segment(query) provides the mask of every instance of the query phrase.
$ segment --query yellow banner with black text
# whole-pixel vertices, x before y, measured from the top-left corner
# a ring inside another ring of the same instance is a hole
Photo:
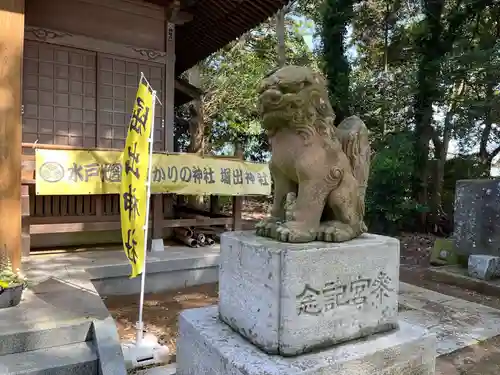
[[[185,195],[269,195],[271,190],[271,183],[269,169],[267,164],[252,163],[235,160],[210,157],[204,157],[193,154],[154,154],[152,172],[152,193],[173,193]],[[123,165],[123,153],[118,151],[70,150],[52,150],[36,149],[36,194],[41,195],[81,195],[104,194],[119,194]]]
[[[145,259],[146,230],[148,214],[148,191],[150,152],[150,137],[153,125],[155,95],[142,75],[138,88],[131,118],[128,128],[126,141],[124,150],[122,154],[123,160],[123,167],[119,169],[121,173],[120,190],[120,210],[122,235],[124,250],[132,266],[131,278],[135,277],[142,273]]]

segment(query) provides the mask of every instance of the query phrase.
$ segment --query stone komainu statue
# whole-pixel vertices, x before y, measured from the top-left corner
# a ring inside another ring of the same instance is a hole
[[[270,217],[257,224],[257,234],[263,236],[286,242],[308,242],[316,240],[331,242],[343,242],[354,238],[367,231],[363,220],[365,209],[365,196],[369,171],[371,153],[368,136],[368,130],[363,122],[357,116],[351,116],[340,123],[336,128],[334,124],[335,115],[329,101],[326,80],[319,74],[306,67],[294,66],[286,66],[267,77],[261,83],[259,89],[259,108],[262,118],[263,126],[268,134],[272,151],[270,169],[274,184],[274,200]],[[291,205],[289,193],[296,194],[296,199]],[[293,211],[289,212],[291,206]]]

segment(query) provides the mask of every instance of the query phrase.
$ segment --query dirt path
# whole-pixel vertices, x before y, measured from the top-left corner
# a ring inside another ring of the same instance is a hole
[[[436,365],[436,375],[496,375],[500,373],[500,336],[485,341],[479,344],[468,347],[438,358]]]
[[[178,330],[178,317],[181,311],[185,309],[200,307],[216,304],[218,300],[218,284],[207,284],[199,286],[193,287],[163,293],[149,294],[145,296],[144,320],[146,330],[156,335],[163,345],[164,344],[168,346],[172,353],[175,353],[175,346]],[[138,295],[132,295],[130,296],[115,296],[104,299],[104,302],[117,324],[119,336],[122,341],[135,339],[135,323],[138,318],[138,312],[139,300]]]

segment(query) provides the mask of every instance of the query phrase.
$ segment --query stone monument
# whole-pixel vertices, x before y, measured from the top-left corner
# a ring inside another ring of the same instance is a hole
[[[484,280],[488,280],[500,277],[500,180],[496,179],[458,180],[456,186],[453,239],[456,253],[467,259],[469,276]]]
[[[481,255],[500,256],[500,180],[496,179],[480,179],[478,180],[461,180],[457,181],[456,186],[454,220],[454,239],[456,252],[464,256],[475,255]]]
[[[221,235],[221,255],[219,277],[219,306],[184,311],[180,317],[177,347],[177,375],[222,374],[255,375],[259,374],[412,375],[430,375],[435,373],[436,337],[421,328],[398,321],[399,243],[397,239],[365,233],[364,217],[364,197],[369,169],[370,151],[366,127],[358,117],[349,118],[337,128],[333,125],[333,111],[328,99],[325,81],[320,75],[304,67],[288,66],[265,78],[260,91],[260,109],[272,146],[271,172],[275,183],[275,196],[271,217],[257,226],[257,234],[250,232],[228,232]]]

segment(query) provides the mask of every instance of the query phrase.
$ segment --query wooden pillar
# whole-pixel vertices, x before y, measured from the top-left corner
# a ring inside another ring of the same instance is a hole
[[[24,35],[24,0],[0,0],[0,7],[0,155],[0,218],[3,222],[0,226],[0,252],[6,253],[10,257],[14,269],[21,268],[21,152],[21,133],[22,129],[21,114],[21,85]]]
[[[21,226],[21,249],[22,257],[26,257],[30,255],[30,247],[31,243],[30,230],[30,186],[26,184],[21,186],[21,215],[22,219]]]
[[[243,196],[233,196],[233,200],[232,205],[233,209],[232,216],[232,227],[233,231],[238,231],[242,229],[242,217]],[[244,152],[241,144],[238,142],[235,146],[235,156],[243,161],[244,158]]]
[[[165,38],[166,44],[165,48],[166,52],[165,81],[165,101],[164,105],[165,145],[167,151],[172,152],[174,151],[174,105],[175,83],[175,25],[167,21],[165,27],[166,33]]]
[[[242,229],[242,209],[243,197],[241,196],[233,196],[233,204],[232,223],[233,231],[238,231]]]
[[[165,22],[165,48],[166,54],[165,77],[165,81],[164,122],[165,147],[166,151],[173,152],[174,150],[174,113],[175,75],[175,25],[168,20],[168,10],[167,12],[167,18]],[[167,194],[163,199],[163,218],[173,218],[174,214],[174,202],[173,195]],[[168,229],[165,234],[167,238],[171,238],[173,233],[172,229]]]
[[[211,195],[210,198],[210,210],[211,214],[219,215],[220,213],[220,207],[219,196],[213,195]]]
[[[163,203],[161,194],[153,194],[151,198],[152,199],[151,204],[153,213],[152,236],[153,239],[158,239],[163,238]]]

